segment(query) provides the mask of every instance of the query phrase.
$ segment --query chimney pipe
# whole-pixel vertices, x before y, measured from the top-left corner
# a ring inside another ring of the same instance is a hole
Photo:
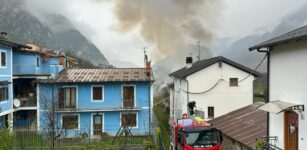
[[[151,70],[151,61],[147,61],[146,64],[146,72],[147,76],[150,76]]]
[[[7,33],[5,32],[0,32],[0,38],[3,39],[7,39]]]
[[[191,67],[192,67],[193,62],[193,58],[191,57],[186,57],[186,69],[190,68]]]

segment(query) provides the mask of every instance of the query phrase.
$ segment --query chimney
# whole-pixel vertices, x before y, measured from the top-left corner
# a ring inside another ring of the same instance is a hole
[[[7,39],[7,33],[5,32],[0,32],[0,39]]]
[[[146,72],[147,76],[150,76],[151,72],[151,61],[147,61],[146,64]]]
[[[190,68],[191,67],[192,67],[193,62],[193,58],[191,57],[186,57],[186,69]]]

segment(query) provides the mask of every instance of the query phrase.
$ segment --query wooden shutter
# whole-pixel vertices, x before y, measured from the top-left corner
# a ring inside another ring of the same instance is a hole
[[[59,104],[59,108],[64,108],[64,88],[60,88],[58,91]]]
[[[93,87],[93,100],[102,100],[102,87]]]

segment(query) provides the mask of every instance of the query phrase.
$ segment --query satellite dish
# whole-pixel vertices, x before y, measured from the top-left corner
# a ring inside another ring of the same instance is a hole
[[[20,100],[18,99],[14,99],[13,101],[13,105],[18,108],[19,106],[20,108]]]

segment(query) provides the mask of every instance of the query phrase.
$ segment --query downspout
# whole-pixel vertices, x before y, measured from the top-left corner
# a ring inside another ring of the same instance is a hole
[[[153,92],[152,88],[153,82],[151,82],[149,88],[149,93],[148,91],[149,95],[149,100],[150,98],[149,103],[149,130],[151,130],[152,118],[152,116],[151,116],[153,113],[153,106],[151,106],[151,104],[153,100],[152,98]]]
[[[267,98],[265,99],[265,103],[269,103],[270,89],[270,52],[272,49],[272,47],[269,47],[265,50],[263,50],[257,49],[258,52],[263,53],[263,52],[266,53],[267,57],[267,96],[266,94]],[[270,122],[270,115],[268,111],[267,114],[267,137],[269,137],[269,132],[270,134],[269,130],[270,124],[269,120]],[[269,142],[269,138],[267,138],[267,142]]]
[[[190,114],[189,113],[189,111],[187,105],[189,103],[189,82],[185,77],[184,81],[185,80],[187,84],[187,93],[186,91],[187,95],[187,104],[186,103],[187,110],[187,114]],[[189,115],[188,115],[188,116],[189,116]]]

